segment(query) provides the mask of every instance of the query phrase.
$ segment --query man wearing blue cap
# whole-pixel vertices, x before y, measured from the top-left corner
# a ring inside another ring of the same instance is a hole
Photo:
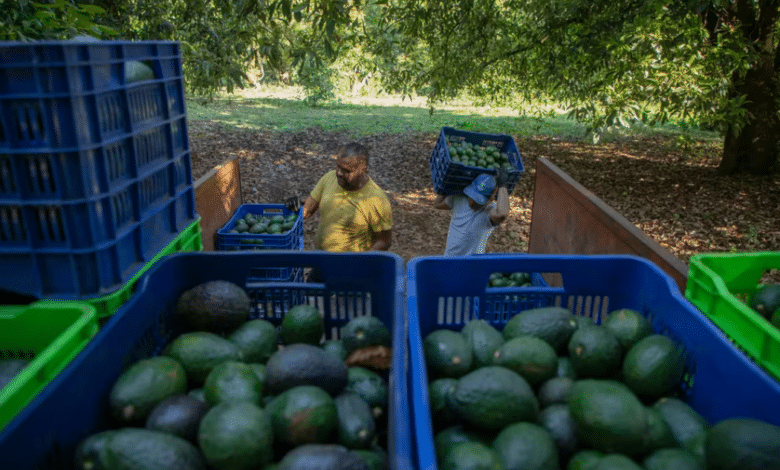
[[[509,210],[509,201],[507,188],[508,170],[501,168],[498,173],[497,178],[487,174],[479,174],[463,191],[463,195],[438,195],[434,203],[435,209],[452,210],[451,221],[448,234],[444,256],[459,256],[485,253],[487,241],[494,228],[504,222],[508,216]]]

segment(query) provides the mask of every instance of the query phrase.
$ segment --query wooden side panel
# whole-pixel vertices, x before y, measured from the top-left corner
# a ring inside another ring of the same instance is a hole
[[[242,203],[240,181],[240,167],[238,157],[233,157],[203,176],[195,182],[195,199],[197,211],[201,218],[200,223],[201,227],[204,250],[215,250],[215,234],[230,218]]]
[[[649,237],[641,230],[548,160],[540,157],[536,164],[535,188],[532,211],[529,253],[534,254],[630,254],[643,257],[655,263],[676,281],[680,290],[684,292],[689,267],[671,252]]]

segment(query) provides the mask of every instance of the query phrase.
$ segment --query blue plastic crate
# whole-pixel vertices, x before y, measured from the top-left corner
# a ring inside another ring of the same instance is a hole
[[[294,226],[286,232],[279,234],[229,233],[235,226],[238,220],[243,218],[249,213],[260,216],[269,216],[278,215],[287,216],[294,213],[281,204],[242,204],[224,226],[217,231],[216,238],[216,248],[223,251],[265,249],[303,249],[303,207],[299,209]],[[262,244],[255,243],[262,240]]]
[[[40,42],[3,42],[0,46],[0,153],[15,154],[81,150],[97,147],[165,122],[173,123],[185,115],[185,110],[180,43],[171,41],[44,41]],[[154,78],[135,80],[127,73],[130,61],[142,62],[152,70]]]
[[[490,295],[484,287],[490,273],[496,271],[522,271],[543,273],[551,286],[515,288],[510,293],[525,296],[537,306],[562,306],[581,316],[589,316],[598,324],[612,310],[631,307],[647,316],[656,332],[669,336],[684,347],[686,354],[686,378],[679,390],[679,396],[711,423],[734,417],[752,417],[780,426],[780,385],[729,342],[726,336],[683,297],[673,279],[649,261],[638,257],[617,255],[566,256],[554,255],[508,255],[504,254],[462,258],[422,257],[410,260],[407,271],[407,307],[409,318],[410,366],[408,383],[410,387],[412,426],[414,430],[414,447],[412,454],[416,468],[436,470],[437,466],[427,386],[428,380],[422,345],[426,335],[438,328],[458,330],[470,319],[482,317],[500,330],[517,311],[491,308]],[[476,299],[488,308],[469,309]]]
[[[0,202],[0,289],[44,299],[83,299],[106,295],[120,288],[139,270],[169,243],[197,219],[189,155],[168,163],[142,179],[125,185],[104,195],[88,199],[67,201],[45,200],[34,202],[8,203]]]
[[[483,146],[491,145],[508,154],[510,166],[507,190],[511,193],[524,170],[522,157],[512,137],[508,135],[479,133],[459,130],[444,126],[441,130],[429,161],[434,190],[438,194],[461,194],[464,188],[470,184],[479,174],[497,175],[497,170],[475,167],[453,162],[449,154],[447,144],[451,142],[456,144],[462,142]]]
[[[196,220],[179,42],[169,41],[41,41],[0,43],[0,289],[38,298],[83,299],[109,294],[123,285],[178,234]],[[149,75],[132,78],[135,63],[148,67]]]
[[[0,433],[0,468],[19,470],[72,469],[74,448],[87,435],[110,428],[108,394],[114,382],[128,365],[140,359],[157,354],[173,338],[186,330],[174,313],[178,295],[198,284],[212,280],[222,279],[244,285],[254,302],[253,316],[266,319],[277,325],[281,323],[281,314],[266,306],[269,301],[284,304],[295,296],[317,306],[324,314],[327,338],[339,337],[340,328],[357,315],[375,315],[390,328],[393,336],[393,360],[389,375],[388,450],[392,469],[411,469],[411,442],[407,378],[408,356],[403,290],[404,284],[403,261],[399,256],[387,253],[336,253],[284,251],[250,253],[230,253],[206,252],[177,254],[164,258],[145,274],[135,295],[116,312],[83,351]],[[248,282],[252,269],[275,267],[319,268],[323,283]]]

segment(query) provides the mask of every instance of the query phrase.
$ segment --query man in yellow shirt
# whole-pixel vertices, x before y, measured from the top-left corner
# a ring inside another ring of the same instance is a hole
[[[350,143],[341,149],[337,157],[335,169],[322,176],[306,200],[303,207],[303,215],[306,220],[319,210],[320,216],[316,238],[316,249],[334,252],[361,252],[379,250],[385,251],[390,248],[392,241],[392,213],[390,203],[384,192],[370,177],[367,172],[369,156],[368,149],[359,143]],[[291,204],[291,200],[287,200],[288,208]]]

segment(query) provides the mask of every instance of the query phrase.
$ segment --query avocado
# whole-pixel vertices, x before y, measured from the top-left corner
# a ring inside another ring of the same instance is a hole
[[[273,458],[272,447],[274,437],[270,415],[255,404],[245,401],[219,403],[211,408],[202,419],[198,433],[199,446],[208,463],[213,469],[252,470],[271,462]]]
[[[343,446],[336,444],[308,444],[299,446],[287,453],[280,462],[277,470],[368,470],[368,465],[359,455]]]
[[[645,337],[633,345],[624,357],[622,369],[623,373],[623,382],[643,400],[653,402],[670,392],[682,382],[684,364],[681,347],[668,337],[662,335],[654,334]]]
[[[246,322],[241,325],[232,333],[227,338],[237,345],[243,361],[265,364],[272,354],[278,350],[278,334],[276,326],[266,320],[260,319],[254,319]]]
[[[663,448],[655,451],[643,460],[643,466],[645,470],[705,470],[704,462],[697,458],[689,452],[680,448]]]
[[[255,223],[249,228],[248,233],[253,234],[259,234],[266,233],[268,227],[269,226],[262,223]]]
[[[446,428],[434,435],[434,445],[437,458],[439,462],[443,461],[444,457],[457,445],[464,442],[479,442],[488,445],[490,445],[494,436],[481,430],[467,428],[460,424],[458,424]]]
[[[158,356],[138,361],[133,364],[119,376],[113,385],[109,395],[110,408],[114,417],[124,424],[143,424],[152,410],[161,402],[170,396],[185,393],[187,389],[187,379],[185,370],[179,362],[169,357],[163,356]]]
[[[576,380],[576,373],[569,357],[565,356],[558,356],[558,363],[556,373],[556,377],[567,377],[573,380]]]
[[[249,365],[235,361],[225,361],[213,368],[206,378],[203,389],[207,402],[213,405],[221,402],[238,401],[249,401],[258,405],[263,392],[262,385],[254,370]]]
[[[458,378],[471,370],[472,358],[472,351],[465,338],[461,333],[445,329],[437,329],[428,334],[425,338],[423,344],[423,350],[428,370],[431,376],[435,378],[444,377]]]
[[[585,379],[575,382],[568,403],[571,414],[576,424],[578,440],[596,450],[606,453],[621,453],[631,456],[642,452],[648,422],[646,408],[631,390],[621,383],[610,380]]]
[[[531,468],[541,470],[559,470],[558,451],[554,439],[546,429],[538,425],[527,422],[519,422],[508,426],[500,431],[493,442],[493,446],[504,468],[511,469],[520,469]]]
[[[774,313],[780,309],[780,284],[766,284],[758,287],[750,303],[750,307],[758,313],[764,318],[771,321]]]
[[[321,387],[333,396],[339,395],[347,384],[347,366],[332,354],[316,346],[305,344],[292,344],[273,354],[266,364],[266,384],[269,394],[276,395],[297,385],[316,385]]]
[[[265,364],[255,363],[250,363],[246,365],[248,365],[252,370],[255,374],[259,381],[262,392],[261,395],[266,395],[266,384],[267,380],[266,379],[267,373]]]
[[[677,398],[671,397],[663,397],[656,402],[653,407],[660,412],[663,419],[669,426],[679,446],[691,450],[692,445],[702,433],[706,433],[709,426],[706,420],[688,404]]]
[[[242,360],[241,353],[235,343],[216,334],[200,331],[184,333],[176,337],[164,350],[165,355],[175,359],[183,365],[191,385],[198,386],[202,384],[211,370],[220,363],[231,360],[236,361]]]
[[[577,321],[570,310],[560,307],[545,307],[522,311],[508,321],[503,330],[504,339],[509,340],[521,336],[529,335],[537,337],[549,343],[556,352],[563,352],[572,334],[577,328]]]
[[[707,468],[714,470],[780,470],[780,427],[759,420],[742,418],[724,419],[711,427],[707,433],[705,444],[705,451]]]
[[[486,321],[481,319],[475,319],[466,323],[462,329],[461,332],[472,351],[472,370],[487,365],[492,365],[493,361],[493,355],[496,351],[504,342],[504,338],[501,332],[500,332]]]
[[[248,319],[251,308],[250,298],[242,287],[231,282],[220,280],[215,280],[200,284],[182,293],[177,302],[177,313],[192,330],[201,330],[215,332],[231,332]]]
[[[30,362],[28,359],[2,359],[0,362],[0,391],[8,385]]]
[[[365,368],[357,366],[348,367],[346,391],[354,392],[363,398],[369,405],[375,418],[385,418],[388,404],[388,387],[386,381],[380,375],[375,372]]]
[[[546,407],[540,411],[537,423],[548,431],[553,439],[558,450],[559,457],[559,461],[564,462],[576,451],[578,442],[576,434],[576,426],[566,403],[557,403]]]
[[[370,447],[376,436],[376,432],[375,421],[371,410],[367,402],[358,395],[352,392],[343,392],[334,399],[337,413],[337,419],[338,443],[350,449],[366,449]]]
[[[533,387],[555,376],[557,370],[558,360],[555,350],[548,342],[533,336],[520,336],[508,340],[495,351],[494,355],[493,364],[508,368],[518,373]]]
[[[429,400],[431,412],[432,423],[435,430],[442,429],[453,425],[457,423],[457,417],[448,402],[457,384],[457,379],[449,378],[443,378],[434,380],[428,384]]]
[[[358,349],[371,346],[391,346],[391,335],[389,329],[379,318],[368,315],[352,318],[343,328],[341,332],[341,341],[348,355]]]
[[[282,320],[280,328],[280,337],[283,343],[287,345],[297,343],[302,343],[314,345],[319,345],[323,337],[324,331],[324,321],[322,315],[317,308],[311,305],[304,304],[294,306],[285,313]]]
[[[567,465],[566,470],[593,470],[598,462],[604,455],[603,453],[589,449],[582,450],[573,455],[569,460]]]
[[[637,311],[632,309],[619,309],[609,313],[602,323],[602,326],[611,331],[618,340],[624,352],[628,351],[632,346],[645,337],[653,333],[652,326],[647,318]]]
[[[267,408],[270,412],[274,439],[280,444],[292,447],[313,443],[329,443],[338,430],[338,416],[337,409],[334,399],[324,390],[318,387],[310,385],[301,385],[289,389],[274,398]]]
[[[554,377],[541,384],[538,390],[537,395],[541,407],[546,407],[552,404],[559,403],[567,403],[574,383],[574,380],[568,377]]]
[[[97,469],[126,470],[159,470],[163,468],[182,470],[206,470],[206,463],[197,447],[184,439],[167,433],[140,428],[122,428],[105,431],[86,437],[78,446],[75,453],[76,468],[83,470]]]
[[[345,349],[341,340],[327,340],[321,345],[322,349],[332,354],[338,358],[342,362],[347,359],[347,353]]]
[[[376,450],[358,449],[353,449],[352,452],[359,456],[367,465],[368,470],[386,470],[389,468],[386,453],[380,452],[381,448]]]
[[[497,452],[493,449],[484,444],[477,442],[464,442],[453,447],[449,453],[444,458],[440,466],[440,470],[503,470],[504,468]]]
[[[486,366],[469,373],[459,379],[455,390],[451,396],[451,406],[459,418],[464,422],[477,427],[490,430],[497,430],[518,421],[536,421],[539,409],[538,402],[529,384],[518,374],[509,369],[498,366]]]
[[[645,436],[644,449],[648,453],[658,449],[679,446],[670,427],[666,422],[658,409],[654,407],[646,407],[647,419],[647,431]]]
[[[128,60],[124,62],[124,68],[126,84],[129,84],[141,81],[152,80],[155,78],[155,74],[148,61]]]
[[[169,397],[158,404],[150,413],[145,424],[146,429],[164,432],[177,436],[197,444],[197,432],[201,420],[209,408],[207,404],[196,398],[188,395],[180,394]]]
[[[206,400],[205,395],[203,388],[195,388],[186,393],[188,394],[187,395],[196,399],[210,406],[210,404],[208,404]]]
[[[600,325],[593,325],[579,328],[572,334],[568,345],[569,357],[578,378],[611,378],[619,371],[623,356],[620,344],[615,336],[611,331]]]
[[[234,230],[238,233],[243,233],[248,232],[250,227],[248,223],[243,219],[239,219],[236,223],[233,229]]]
[[[608,454],[598,460],[592,470],[643,470],[641,466],[628,457],[618,453]]]

